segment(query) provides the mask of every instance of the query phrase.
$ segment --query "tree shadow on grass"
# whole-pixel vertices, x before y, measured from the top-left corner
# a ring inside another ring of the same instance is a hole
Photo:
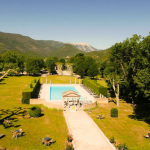
[[[146,123],[150,124],[150,102],[149,104],[137,105],[133,107],[134,111],[133,115],[129,115],[128,117],[132,119],[133,119],[146,122]]]
[[[12,110],[8,109],[1,109],[0,112],[1,112],[0,125],[3,125],[5,129],[6,128],[17,127],[22,126],[20,125],[14,125],[13,123],[18,121],[19,116],[20,117],[24,118],[27,114],[27,109],[25,108],[20,107],[16,107]],[[8,120],[12,123],[7,123],[3,121],[6,120]],[[14,118],[17,116],[18,116],[18,118]]]

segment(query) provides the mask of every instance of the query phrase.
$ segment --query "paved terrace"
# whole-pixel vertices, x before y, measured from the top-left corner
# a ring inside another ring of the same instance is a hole
[[[64,115],[67,123],[68,129],[69,127],[69,131],[73,136],[74,142],[76,150],[115,150],[115,149],[110,143],[103,133],[102,132],[90,117],[83,111],[72,112],[68,111],[64,111]]]

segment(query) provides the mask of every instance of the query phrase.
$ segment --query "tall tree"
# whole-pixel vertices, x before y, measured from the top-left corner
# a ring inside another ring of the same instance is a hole
[[[30,74],[35,74],[39,73],[42,68],[42,62],[45,62],[40,58],[28,58],[26,64],[26,72]]]
[[[50,72],[54,71],[55,65],[55,61],[52,57],[48,57],[46,60],[46,66],[49,72],[52,73]]]

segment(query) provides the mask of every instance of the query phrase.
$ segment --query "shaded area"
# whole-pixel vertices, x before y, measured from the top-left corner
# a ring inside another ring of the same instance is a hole
[[[134,112],[133,115],[129,115],[128,117],[132,119],[133,119],[146,122],[146,123],[150,124],[150,103],[145,103],[147,104],[138,105],[134,105],[133,108]]]
[[[6,128],[14,127],[16,128],[22,126],[20,125],[13,125],[15,124],[13,123],[18,121],[18,117],[17,119],[16,116],[21,116],[22,118],[26,118],[25,117],[28,113],[27,108],[17,107],[15,107],[14,110],[6,109],[1,109],[0,112],[0,125],[3,125],[5,129]],[[4,120],[8,120],[12,123],[6,124],[8,123],[4,122]],[[5,116],[4,118],[2,117]]]

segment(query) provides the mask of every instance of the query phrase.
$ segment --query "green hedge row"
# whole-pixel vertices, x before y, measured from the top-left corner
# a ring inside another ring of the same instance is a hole
[[[100,95],[100,93],[106,97],[108,97],[108,91],[107,87],[105,87],[99,84],[95,81],[88,78],[84,79],[83,78],[82,82],[85,86],[89,88],[95,93],[98,95]]]
[[[34,98],[35,92],[39,86],[40,84],[40,79],[37,80],[37,82],[35,78],[30,84],[30,85],[26,87],[27,88],[23,90],[22,93],[22,103],[25,104],[29,104],[29,102],[30,98]]]

